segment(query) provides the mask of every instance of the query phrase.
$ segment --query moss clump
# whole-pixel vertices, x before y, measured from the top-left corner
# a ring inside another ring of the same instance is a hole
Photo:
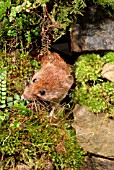
[[[86,108],[92,112],[97,113],[104,112],[109,114],[109,116],[114,117],[114,94],[113,96],[114,83],[102,78],[101,76],[101,72],[104,65],[104,64],[109,63],[114,63],[114,52],[107,52],[103,57],[99,57],[101,56],[97,54],[87,54],[79,56],[78,61],[75,63],[74,68],[75,75],[76,81],[76,87],[74,99],[77,102],[81,105],[86,107]]]
[[[10,108],[4,110],[1,114],[8,114],[4,121],[1,121],[0,138],[0,151],[2,155],[2,161],[0,166],[4,169],[8,169],[12,167],[21,162],[25,164],[34,169],[43,170],[46,165],[46,160],[50,160],[58,170],[63,169],[68,167],[71,169],[77,169],[82,164],[84,152],[81,150],[76,141],[75,131],[71,128],[71,121],[67,119],[59,111],[59,119],[54,124],[50,123],[47,117],[47,112],[45,109],[41,111],[38,113],[32,111],[21,104],[16,107],[14,106]],[[37,107],[41,107],[38,104]],[[45,158],[43,162],[43,157]]]

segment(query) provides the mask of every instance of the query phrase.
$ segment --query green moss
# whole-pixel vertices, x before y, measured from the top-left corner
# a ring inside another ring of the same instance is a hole
[[[94,3],[98,4],[104,6],[102,7],[111,6],[114,10],[114,1],[112,0],[93,0]]]
[[[75,63],[74,68],[75,75],[76,81],[76,87],[74,100],[83,106],[84,106],[89,110],[95,113],[98,113],[103,112],[107,113],[112,117],[114,117],[114,111],[113,113],[114,108],[113,103],[114,105],[113,99],[114,99],[113,95],[114,83],[102,78],[101,76],[101,72],[103,67],[105,63],[110,63],[108,62],[114,63],[114,52],[107,52],[103,57],[99,57],[101,56],[97,54],[88,54],[79,56],[78,61]]]
[[[100,72],[102,69],[102,67],[104,63],[101,59],[100,61],[100,55],[92,54],[85,54],[87,55],[82,55],[77,59],[79,60],[75,63],[74,67],[74,71],[76,68],[75,75],[75,76],[77,80],[77,82],[84,83],[90,81],[94,81],[92,82],[99,80],[100,76]]]
[[[40,169],[43,163],[45,168],[45,160],[41,165],[37,164],[41,161],[43,155],[45,155],[45,159],[50,160],[54,163],[54,165],[58,170],[63,169],[67,167],[70,167],[70,169],[77,169],[82,164],[84,152],[82,151],[81,150],[77,143],[75,134],[75,130],[72,129],[71,125],[71,121],[65,119],[61,121],[62,118],[59,114],[59,120],[53,124],[50,123],[48,118],[47,117],[46,109],[43,113],[40,112],[39,114],[31,111],[24,106],[22,107],[24,108],[16,107],[12,107],[8,110],[9,116],[0,124],[2,125],[0,131],[0,151],[3,157],[2,165],[5,169],[9,169],[7,168],[11,167],[11,162],[7,165],[8,158],[13,158],[13,160],[15,156],[16,162],[16,163],[21,162],[25,162],[23,163],[27,164],[34,169],[35,169],[37,165],[39,165],[38,169]],[[34,161],[38,162],[36,164],[32,165]]]

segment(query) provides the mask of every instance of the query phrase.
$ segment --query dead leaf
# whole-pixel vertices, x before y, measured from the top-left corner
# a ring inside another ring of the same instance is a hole
[[[110,63],[106,63],[108,64],[105,64],[101,73],[102,77],[107,79],[108,80],[112,82],[114,82],[114,64]]]

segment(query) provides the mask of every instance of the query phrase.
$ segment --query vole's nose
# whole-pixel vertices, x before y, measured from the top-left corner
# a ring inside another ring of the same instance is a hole
[[[25,86],[29,86],[30,82],[26,82],[25,85]]]
[[[24,100],[25,99],[24,95],[21,95],[21,100]]]

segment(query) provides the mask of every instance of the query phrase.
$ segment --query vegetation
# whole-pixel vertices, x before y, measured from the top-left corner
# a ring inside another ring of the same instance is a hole
[[[0,41],[1,47],[6,48],[8,52],[9,51],[13,51],[17,49],[22,50],[26,52],[28,51],[29,52],[33,49],[40,50],[38,49],[43,48],[45,53],[48,50],[52,42],[57,40],[58,39],[67,32],[65,31],[72,29],[72,25],[76,20],[77,15],[83,15],[84,11],[83,9],[89,4],[96,4],[101,5],[104,7],[110,7],[112,10],[114,7],[113,0],[94,0],[90,2],[91,1],[85,0],[62,0],[64,1],[58,0],[53,1],[51,0],[13,0],[14,1],[6,0],[2,0],[0,3],[0,27],[1,25],[0,31],[0,35],[2,38]]]
[[[104,6],[103,7],[109,6],[113,7],[111,8],[114,9],[114,5],[113,0],[93,0],[94,3],[100,5]]]
[[[13,168],[17,165],[21,163],[27,164],[29,168],[42,170],[46,169],[47,163],[50,161],[58,170],[68,168],[73,169],[77,169],[81,165],[84,158],[84,151],[81,150],[76,141],[75,131],[72,129],[71,125],[72,121],[70,111],[69,104],[64,105],[58,109],[56,115],[58,119],[55,121],[50,122],[48,117],[49,111],[48,105],[44,105],[39,103],[34,104],[27,101],[21,101],[20,98],[25,81],[28,81],[28,74],[30,78],[30,76],[36,69],[40,68],[39,62],[32,60],[30,56],[19,56],[18,54],[7,56],[1,53],[1,57],[2,59],[0,64],[1,66],[0,87],[0,104],[1,108],[0,113],[0,144],[1,162],[0,164],[1,170]]]
[[[101,72],[104,64],[107,63],[114,63],[114,52],[108,52],[103,57],[99,57],[101,56],[97,54],[87,54],[79,56],[78,61],[75,63],[74,68],[75,75],[76,81],[76,87],[74,98],[75,102],[77,102],[81,105],[86,107],[89,110],[95,113],[98,113],[103,112],[107,113],[109,117],[113,117],[114,119],[114,94],[113,96],[114,83],[102,78],[101,76]]]
[[[61,1],[41,0],[38,2],[37,0],[33,0],[15,1],[15,0],[10,3],[10,0],[4,1],[6,0],[4,0],[0,2],[0,4],[1,8],[0,13],[2,24],[1,32],[0,33],[2,37],[1,43],[5,46],[6,45],[8,51],[17,49],[18,48],[23,48],[24,51],[30,51],[33,47],[37,49],[38,50],[42,43],[42,49],[43,47],[45,52],[49,48],[52,41],[55,41],[67,32],[66,31],[67,27],[72,24],[76,17],[76,14],[81,14],[81,9],[85,7],[85,4],[83,0],[78,0],[78,2],[75,0]]]
[[[42,48],[44,52],[48,51],[51,43],[66,33],[67,27],[72,24],[76,17],[76,14],[81,14],[81,9],[84,8],[85,4],[83,0],[75,1],[58,1],[40,0],[39,2],[35,0],[29,0],[19,1],[2,0],[0,3],[0,37],[1,35],[0,44],[1,48],[5,51],[5,54],[1,53],[0,56],[0,123],[1,126],[0,131],[0,144],[1,162],[0,164],[1,170],[13,168],[17,165],[21,163],[28,165],[29,168],[42,170],[46,168],[47,162],[50,161],[56,169],[77,169],[81,164],[83,160],[83,155],[84,153],[77,144],[75,136],[75,131],[71,128],[72,119],[69,119],[69,115],[70,109],[66,106],[60,108],[57,112],[58,120],[50,124],[48,116],[49,110],[48,106],[43,106],[40,104],[36,103],[35,106],[27,101],[24,102],[19,99],[21,95],[24,87],[24,83],[32,76],[33,72],[40,68],[39,63],[34,60],[29,56],[27,54],[33,49],[39,50],[39,48]],[[21,56],[13,52],[16,50],[21,51]]]
[[[4,108],[7,106],[12,106],[15,98],[15,100],[19,99],[19,95],[21,95],[24,86],[26,81],[30,81],[27,79],[30,78],[34,72],[38,71],[39,68],[41,68],[40,63],[35,60],[34,60],[29,56],[25,55],[25,56],[17,54],[16,53],[12,55],[6,55],[2,53],[0,55],[1,58],[0,63],[0,74],[1,72],[0,79],[0,108]]]
[[[53,165],[55,169],[60,170],[66,169],[73,170],[78,169],[84,160],[84,152],[78,145],[75,136],[75,130],[71,127],[72,121],[71,108],[70,103],[64,103],[56,112],[57,119],[50,122],[47,116],[50,110],[49,106],[43,103],[38,103],[34,104],[28,101],[21,101],[20,99],[25,83],[41,66],[38,62],[28,55],[32,49],[38,51],[42,49],[44,53],[48,51],[52,42],[57,40],[66,33],[66,30],[71,30],[73,24],[76,20],[77,15],[84,15],[84,8],[89,4],[88,0],[54,0],[56,1],[48,0],[0,0],[0,48],[1,46],[0,55],[0,153],[1,159],[0,166],[1,170],[8,170],[12,168],[15,169],[16,166],[22,163],[32,169],[37,170],[45,170],[49,161]],[[92,54],[80,56],[77,64],[75,64],[75,76],[77,80],[77,89],[74,94],[73,93],[75,101],[85,106],[92,111],[98,113],[102,111],[108,112],[113,118],[113,105],[114,99],[112,94],[114,86],[113,83],[107,81],[103,81],[100,76],[100,72],[104,63],[113,62],[112,53],[108,53],[101,59],[99,55]],[[94,0],[91,3],[100,5],[114,9],[113,0]],[[88,71],[91,69],[91,73]],[[100,102],[102,102],[102,107],[100,103]]]
[[[3,169],[7,169],[15,167],[17,164],[22,163],[26,164],[29,168],[41,170],[46,169],[46,165],[49,160],[58,170],[68,168],[73,169],[77,169],[81,164],[83,160],[83,158],[84,152],[82,151],[81,150],[76,141],[75,132],[71,127],[71,122],[67,120],[67,121],[62,117],[59,115],[61,119],[62,120],[58,119],[60,120],[54,124],[50,124],[48,118],[47,120],[46,110],[42,111],[42,109],[39,113],[33,112],[25,107],[21,105],[19,106],[18,104],[18,107],[11,107],[9,111],[9,109],[4,111],[4,114],[7,114],[7,118],[1,123],[2,127],[0,131],[1,133],[1,149],[0,149],[2,156],[2,160],[0,166]],[[3,114],[3,112],[0,113]]]

